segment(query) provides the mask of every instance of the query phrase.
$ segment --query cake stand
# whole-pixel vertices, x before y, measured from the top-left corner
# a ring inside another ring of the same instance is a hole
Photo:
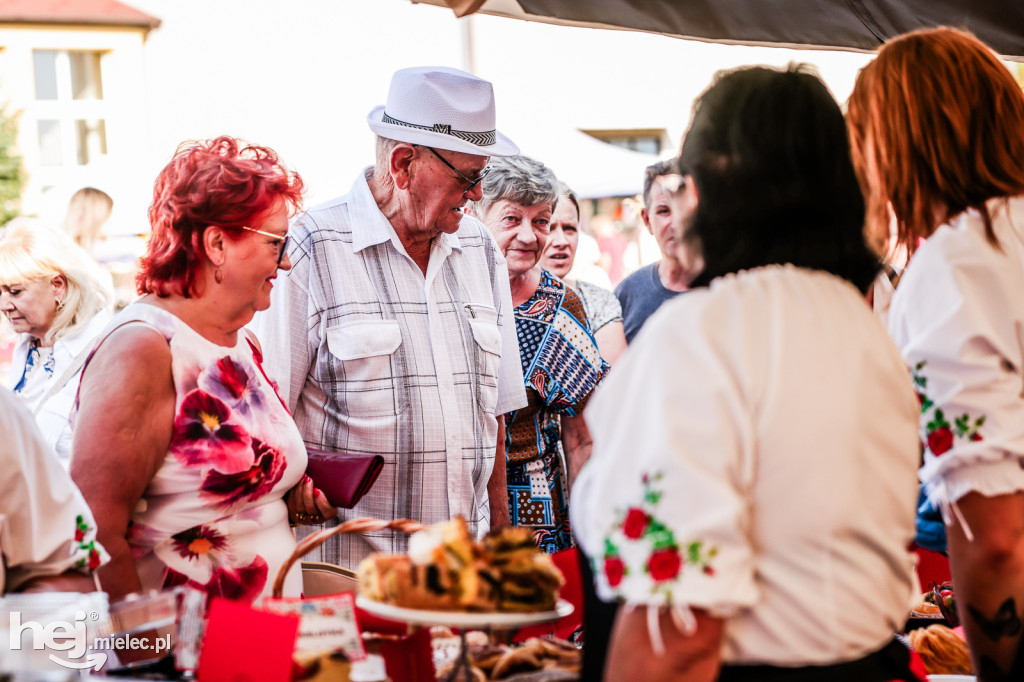
[[[566,600],[559,600],[554,610],[535,612],[470,612],[417,609],[396,606],[373,601],[362,596],[357,596],[356,603],[359,608],[375,616],[412,625],[443,626],[458,628],[460,641],[458,654],[454,667],[445,678],[445,682],[457,682],[463,679],[471,679],[468,675],[470,664],[465,636],[468,629],[511,629],[556,621],[571,614],[575,608]]]

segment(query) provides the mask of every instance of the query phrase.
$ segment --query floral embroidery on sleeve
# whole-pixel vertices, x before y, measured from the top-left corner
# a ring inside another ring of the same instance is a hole
[[[644,552],[646,557],[641,566],[633,566],[633,570],[640,570],[651,579],[651,595],[661,594],[668,598],[670,594],[669,583],[677,579],[687,565],[700,570],[704,575],[715,576],[712,561],[718,553],[717,546],[706,549],[704,541],[695,539],[684,546],[678,542],[673,531],[655,516],[663,493],[652,485],[662,478],[661,472],[650,475],[644,472],[642,479],[644,490],[643,500],[640,505],[617,511],[615,523],[605,540],[602,564],[599,568],[612,588],[618,588],[625,577],[631,575],[631,568],[623,558],[624,543],[642,543],[647,546]],[[612,538],[621,538],[618,545]]]
[[[95,540],[95,530],[85,520],[84,515],[76,515],[74,540],[78,550],[85,552],[85,556],[78,559],[75,564],[75,568],[79,570],[93,571],[101,565],[102,558]]]
[[[920,361],[910,370],[914,382],[923,420],[927,419],[924,428],[926,446],[935,456],[939,456],[952,449],[957,438],[970,442],[983,441],[980,431],[986,420],[986,416],[982,415],[973,419],[967,412],[954,418],[952,424],[941,409],[936,407],[934,402],[927,395],[927,378],[923,373],[927,361]]]

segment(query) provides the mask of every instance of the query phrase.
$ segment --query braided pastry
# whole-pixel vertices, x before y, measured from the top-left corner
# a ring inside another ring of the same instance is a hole
[[[912,646],[920,656],[928,673],[934,675],[941,674],[968,675],[973,673],[966,642],[958,636],[949,628],[940,624],[934,624],[924,628],[920,628],[910,631],[907,636]]]

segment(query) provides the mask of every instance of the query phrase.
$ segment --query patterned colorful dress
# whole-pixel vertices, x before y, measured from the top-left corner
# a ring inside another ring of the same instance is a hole
[[[533,527],[541,550],[551,553],[573,546],[567,503],[566,463],[561,443],[560,415],[575,416],[581,414],[595,387],[609,368],[601,357],[589,328],[582,302],[575,291],[544,269],[538,288],[531,298],[515,309],[515,320],[528,402],[527,406],[507,414],[507,483],[512,525]]]
[[[116,317],[103,336],[126,324],[143,322],[163,335],[170,345],[176,398],[174,428],[167,455],[146,489],[133,516],[127,536],[144,590],[188,583],[214,595],[250,602],[270,593],[277,570],[296,547],[283,497],[302,477],[306,466],[305,447],[296,427],[261,368],[259,355],[242,332],[234,348],[213,344],[171,313],[144,303],[134,303]],[[284,589],[285,596],[301,594],[301,572],[297,567],[290,571]]]

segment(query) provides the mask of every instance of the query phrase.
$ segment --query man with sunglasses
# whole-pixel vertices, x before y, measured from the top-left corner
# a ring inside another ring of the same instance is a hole
[[[492,84],[462,71],[437,66],[398,70],[393,76],[386,104],[371,110],[367,123],[377,136],[376,163],[359,175],[349,193],[315,208],[299,218],[289,231],[291,271],[280,275],[269,310],[256,318],[269,375],[278,383],[308,446],[331,451],[383,454],[384,471],[364,500],[338,518],[411,518],[428,524],[463,515],[477,536],[508,520],[503,414],[526,405],[506,263],[486,227],[462,211],[467,202],[481,199],[480,188],[490,157],[518,155],[517,145],[496,130]],[[371,551],[406,552],[406,534],[385,532],[367,536],[337,535],[323,546],[320,559],[353,567]]]

